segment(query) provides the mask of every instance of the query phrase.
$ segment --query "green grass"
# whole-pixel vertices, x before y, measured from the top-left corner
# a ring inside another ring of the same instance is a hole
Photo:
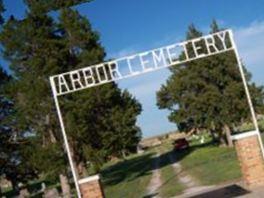
[[[171,142],[167,142],[159,146],[154,148],[145,154],[141,155],[134,155],[125,161],[121,161],[115,164],[107,164],[101,173],[105,193],[107,198],[138,198],[143,197],[147,195],[146,189],[149,183],[152,176],[152,170],[153,160],[156,152],[159,152],[162,156],[160,161],[162,185],[159,190],[162,197],[169,197],[180,194],[184,189],[182,185],[178,182],[178,179],[174,170],[170,163],[169,157],[168,155],[172,148]]]
[[[234,148],[227,148],[211,145],[209,146],[196,146],[196,148],[189,148],[191,150],[180,153],[182,159],[181,162],[183,168],[191,175],[198,179],[202,185],[210,185],[217,184],[231,180],[235,180],[241,178],[241,173],[238,160],[237,161],[236,152]]]
[[[109,166],[105,167],[101,173],[105,193],[107,198],[123,198],[125,197],[127,198],[144,197],[146,188],[151,178],[151,171],[153,163],[153,159],[154,153],[149,151],[148,153],[141,155],[135,155],[124,161],[121,161],[114,165]]]
[[[264,119],[258,121],[259,127],[261,132],[264,132]]]
[[[242,124],[239,128],[239,131],[240,129],[242,133],[243,132],[250,131],[255,129],[253,123],[251,122],[246,122]],[[258,119],[258,125],[261,132],[264,132],[264,119],[260,119],[259,121]]]
[[[106,196],[106,198],[141,198],[146,196],[146,190],[152,176],[153,162],[156,152],[161,153],[160,161],[162,185],[159,189],[159,194],[163,197],[170,197],[181,194],[185,188],[178,180],[177,176],[171,164],[169,156],[172,151],[172,145],[170,140],[154,148],[149,149],[149,151],[140,155],[135,154],[128,157],[127,160],[121,160],[107,163],[101,172],[103,185]],[[199,140],[193,140],[191,143],[191,148],[188,150],[176,153],[177,157],[182,165],[183,170],[187,172],[199,181],[201,185],[211,185],[241,178],[241,174],[240,169],[234,148],[229,148],[219,147],[210,143],[211,139],[206,136],[205,139],[205,144],[201,145]],[[40,188],[40,181],[36,182],[32,182],[29,186],[30,191]],[[5,189],[4,194],[8,197],[12,197],[14,192],[10,189]],[[260,124],[264,125],[264,121]],[[264,139],[264,132],[262,135]]]
[[[161,151],[162,155],[160,163],[161,169],[160,168],[161,174],[161,179],[163,183],[159,190],[160,192],[161,197],[170,197],[178,195],[182,193],[185,188],[178,180],[177,174],[176,173],[173,167],[171,166],[169,156],[171,152],[172,148],[170,141],[169,143],[162,145],[161,149],[160,147],[160,153]]]
[[[160,197],[170,197],[181,194],[185,188],[179,181],[175,172],[171,164],[169,156],[172,151],[172,145],[169,141],[142,155],[134,155],[124,161],[120,161],[115,164],[107,164],[101,173],[104,188],[107,198],[124,198],[122,197],[131,198],[143,198],[146,194],[146,189],[150,181],[154,155],[156,152],[161,153],[160,160],[160,169],[162,184],[159,190]],[[206,143],[202,145],[196,140],[191,143],[191,148],[188,150],[176,153],[178,159],[179,159],[183,169],[200,182],[201,185],[214,185],[232,180],[236,180],[241,178],[241,174],[239,165],[234,148],[219,147],[210,143],[210,139],[206,139]]]
[[[160,188],[160,193],[161,197],[170,197],[178,195],[182,193],[185,188],[181,183],[179,183],[177,176],[172,166],[166,166],[161,169],[161,178],[163,182],[162,186]]]

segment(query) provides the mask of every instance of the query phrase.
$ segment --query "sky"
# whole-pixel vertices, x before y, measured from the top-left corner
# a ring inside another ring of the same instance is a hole
[[[264,85],[264,11],[264,3],[260,0],[251,1],[243,0],[225,0],[221,1],[215,0],[207,0],[203,1],[191,0],[187,1],[183,0],[135,0],[131,1],[125,0],[95,0],[90,3],[85,3],[74,7],[81,13],[88,18],[94,29],[100,33],[100,40],[106,51],[107,55],[106,59],[113,58],[117,58],[170,44],[184,40],[188,26],[192,23],[200,30],[207,34],[212,20],[215,19],[221,27],[230,28],[234,31],[234,35],[238,50],[246,67],[253,75],[253,81],[260,85]],[[143,111],[138,118],[138,124],[141,128],[144,137],[152,136],[167,132],[176,130],[177,128],[175,124],[169,122],[167,117],[170,113],[166,110],[161,110],[156,107],[156,93],[160,87],[166,80],[170,74],[167,68],[140,76],[119,81],[119,87],[128,89],[139,101],[142,105]],[[7,17],[12,14],[19,18],[23,18],[25,9],[22,0],[4,0],[5,5],[7,10],[4,16]],[[0,59],[0,62],[6,69],[8,64]]]

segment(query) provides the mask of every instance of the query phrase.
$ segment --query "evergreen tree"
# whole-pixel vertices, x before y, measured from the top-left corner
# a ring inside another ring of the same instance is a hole
[[[27,132],[19,130],[16,125],[16,119],[14,118],[14,114],[13,101],[5,95],[5,91],[4,90],[7,83],[10,82],[11,78],[1,67],[0,69],[0,176],[5,178],[11,182],[14,190],[18,192],[19,188],[18,184],[21,182],[26,182],[30,179],[33,179],[37,177],[36,173],[32,170],[30,165],[27,161],[23,152],[23,149],[27,142],[25,135]]]
[[[116,85],[112,84],[108,86],[103,86],[94,90],[87,90],[87,92],[76,94],[73,99],[74,103],[65,104],[66,118],[65,120],[66,128],[72,129],[69,134],[71,138],[71,144],[75,150],[74,153],[78,153],[75,159],[79,166],[78,166],[80,173],[85,169],[83,166],[86,161],[92,162],[96,172],[99,171],[100,165],[111,156],[119,157],[123,156],[124,158],[127,153],[134,152],[141,137],[140,129],[136,125],[136,117],[141,111],[141,106],[127,91],[121,92],[121,90],[116,88]],[[104,97],[102,97],[102,93],[105,93]]]
[[[43,173],[50,179],[53,179],[55,175],[62,174],[66,174],[66,170],[63,161],[66,161],[60,156],[63,152],[62,147],[58,146],[61,144],[58,124],[56,122],[56,115],[54,115],[53,99],[49,96],[50,90],[48,76],[60,67],[55,64],[59,64],[60,60],[64,58],[61,54],[62,46],[59,42],[56,35],[54,34],[56,26],[53,22],[52,18],[44,14],[35,15],[29,12],[24,20],[18,20],[11,16],[9,20],[4,25],[0,37],[3,48],[3,55],[6,60],[10,62],[10,68],[14,76],[13,80],[9,85],[8,93],[14,100],[14,108],[16,112],[16,121],[20,128],[29,129],[34,134],[30,141],[31,144],[25,148],[25,155],[27,155],[27,160],[38,174]],[[48,161],[52,159],[57,155],[57,160]],[[45,156],[45,158],[36,158],[39,156]],[[63,166],[58,166],[58,164],[63,164]],[[55,170],[59,171],[54,174]]]
[[[3,177],[12,182],[13,189],[17,191],[19,190],[18,184],[21,182],[25,182],[30,179],[36,178],[37,175],[35,174],[34,170],[32,170],[30,165],[27,160],[23,154],[22,148],[25,144],[25,133],[18,128],[16,124],[16,119],[14,116],[14,106],[13,102],[7,95],[5,90],[8,83],[12,80],[10,75],[7,74],[0,65],[0,177]],[[2,0],[0,0],[0,25],[4,24],[4,19],[1,14],[5,11]],[[1,194],[1,188],[0,190],[0,196]]]
[[[91,0],[55,0],[24,0],[25,3],[30,7],[31,11],[42,12],[42,13],[46,13],[53,10],[58,10],[62,8],[66,8],[83,3],[91,1]]]
[[[204,129],[210,131],[214,138],[218,137],[222,144],[228,144],[232,147],[232,141],[230,138],[232,127],[240,125],[243,120],[250,120],[250,114],[249,109],[241,77],[237,65],[237,61],[233,52],[227,52],[222,54],[216,55],[187,63],[183,65],[173,67],[169,70],[173,73],[157,93],[157,103],[160,108],[166,108],[170,110],[169,120],[177,124],[179,130],[186,131]],[[263,87],[257,87],[254,83],[250,83],[249,88],[252,94],[252,98],[255,106],[259,108],[263,106]],[[202,36],[201,32],[191,25],[187,33],[187,39],[191,39]],[[211,34],[220,31],[217,24],[214,20],[211,26]],[[251,75],[246,71],[247,82],[250,82]]]
[[[75,159],[80,174],[83,175],[87,174],[85,165],[87,160],[93,163],[95,171],[99,171],[100,166],[109,156],[114,155],[119,157],[121,152],[129,152],[135,148],[141,137],[140,131],[136,124],[136,117],[141,111],[141,105],[129,94],[120,90],[115,83],[111,83],[97,87],[73,94],[67,97],[63,104],[64,110],[66,117],[65,121],[67,130],[70,137],[70,144],[76,154]],[[99,37],[97,33],[91,31],[91,27],[88,21],[84,17],[80,16],[78,12],[70,9],[62,9],[60,17],[60,34],[63,35],[67,43],[67,48],[71,55],[71,63],[78,68],[97,63],[103,61],[105,54],[103,49],[98,42]],[[123,123],[119,118],[117,115],[122,115]],[[123,137],[126,137],[125,142]]]
[[[65,1],[48,1],[49,3],[43,4],[38,1],[29,1],[25,1],[29,9],[24,20],[18,20],[11,16],[9,20],[4,24],[0,37],[1,44],[3,48],[3,57],[10,62],[10,68],[14,75],[14,80],[10,83],[8,91],[14,100],[17,121],[21,127],[29,128],[32,135],[30,139],[30,145],[23,150],[36,173],[44,175],[51,179],[60,174],[63,179],[69,170],[65,167],[66,161],[62,146],[63,143],[49,83],[49,76],[104,61],[105,53],[99,41],[99,35],[92,28],[88,20],[76,11],[68,7],[73,2],[85,2],[69,0],[69,4]],[[66,129],[76,165],[81,175],[86,175],[87,160],[97,167],[112,155],[118,156],[122,153],[132,152],[141,137],[140,129],[136,125],[136,117],[141,111],[141,105],[129,94],[120,90],[114,82],[105,85],[81,92],[68,95],[60,99],[65,117]],[[55,10],[60,13],[58,20],[54,20],[46,11]]]

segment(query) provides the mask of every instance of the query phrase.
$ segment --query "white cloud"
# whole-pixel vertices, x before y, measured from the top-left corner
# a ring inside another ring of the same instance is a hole
[[[249,26],[237,28],[236,29],[237,36],[240,38],[251,36],[256,36],[256,35],[258,36],[264,32],[264,21],[255,21],[253,22],[252,22]]]
[[[150,95],[148,94],[154,93],[160,89],[162,83],[165,83],[166,80],[169,75],[169,73],[167,69],[163,69],[165,70],[161,70],[150,73],[144,75],[140,78],[138,80],[132,79],[130,80],[134,80],[137,82],[129,88],[130,92],[136,94],[141,96],[139,97]]]
[[[138,52],[138,47],[134,46],[129,46],[131,47],[126,48],[115,53],[109,54],[108,53],[108,58],[113,58],[115,59],[130,55],[132,55]]]
[[[235,40],[238,46],[238,50],[242,58],[243,62],[245,62],[246,66],[253,75],[253,80],[257,82],[259,84],[264,84],[264,80],[263,76],[264,70],[264,21],[256,21],[245,27],[236,28],[234,32]]]

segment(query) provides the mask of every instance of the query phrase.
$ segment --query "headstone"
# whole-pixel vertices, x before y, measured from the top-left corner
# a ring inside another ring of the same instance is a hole
[[[27,189],[28,188],[23,188],[19,191],[19,195],[18,198],[25,198],[30,197],[30,195]]]
[[[202,136],[200,140],[200,143],[203,144],[204,144],[205,140],[204,136]]]
[[[53,189],[48,189],[44,192],[44,196],[42,197],[47,198],[59,198],[60,197],[57,189],[55,188],[51,188]]]
[[[43,181],[41,184],[41,190],[39,191],[44,192],[46,189],[46,185]]]

